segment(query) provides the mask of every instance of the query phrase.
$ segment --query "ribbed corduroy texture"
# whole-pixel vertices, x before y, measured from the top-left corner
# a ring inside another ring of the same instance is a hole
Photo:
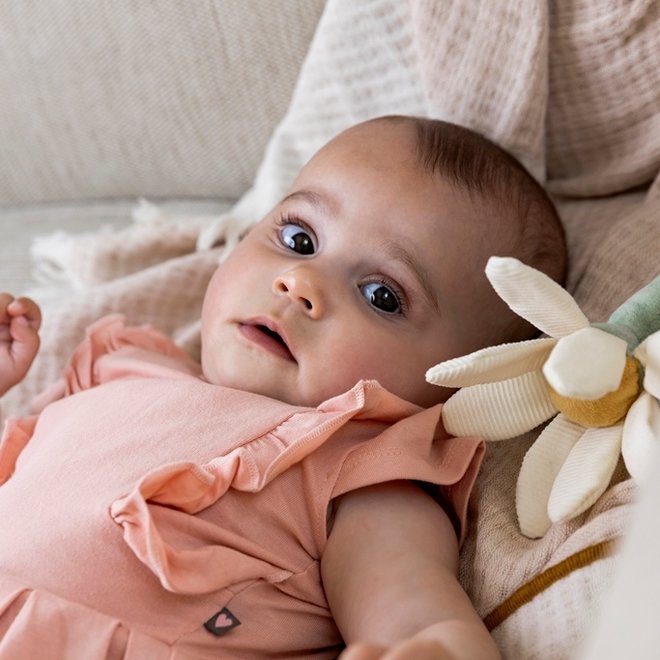
[[[499,349],[495,347],[466,356],[459,357],[435,366],[428,370],[427,379],[431,382],[449,387],[462,387],[496,381],[517,376],[541,368],[555,344],[554,340],[550,338],[541,338],[523,342],[501,345]]]
[[[577,442],[583,435],[585,429],[562,416],[555,419],[551,426],[547,427],[522,460],[526,470],[520,472],[516,485],[516,510],[521,531],[531,538],[541,537],[545,534],[551,523],[548,513],[547,502],[553,487],[556,475]]]
[[[589,321],[571,297],[555,282],[549,277],[538,273],[520,269],[506,260],[492,260],[488,262],[487,270],[490,281],[497,292],[518,315],[531,320],[538,329],[554,338],[561,338],[589,325]],[[516,277],[511,276],[515,270]]]
[[[544,378],[539,370],[497,382],[484,384],[475,389],[461,389],[448,400],[443,411],[443,420],[448,431],[455,435],[467,436],[478,435],[480,424],[475,425],[472,413],[476,400],[480,401],[483,418],[489,420],[490,440],[501,440],[517,436],[529,429],[534,428],[555,414],[556,410],[549,396]],[[524,410],[519,410],[518,401],[528,400]],[[466,405],[462,404],[467,399]]]

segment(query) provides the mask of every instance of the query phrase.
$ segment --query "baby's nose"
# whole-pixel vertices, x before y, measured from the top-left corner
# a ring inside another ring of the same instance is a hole
[[[275,294],[288,296],[294,302],[301,305],[307,315],[314,319],[320,318],[326,312],[321,289],[320,275],[308,267],[302,266],[287,271],[277,276],[273,283],[272,289]]]

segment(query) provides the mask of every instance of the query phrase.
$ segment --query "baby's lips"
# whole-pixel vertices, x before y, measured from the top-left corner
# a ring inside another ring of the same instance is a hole
[[[243,335],[248,339],[269,352],[288,361],[297,362],[289,346],[287,339],[279,325],[271,319],[260,317],[238,324]]]

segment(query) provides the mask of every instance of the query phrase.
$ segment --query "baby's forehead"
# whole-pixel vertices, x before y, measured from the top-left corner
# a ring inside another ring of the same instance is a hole
[[[430,228],[417,223],[414,215],[402,216],[392,231],[405,232],[409,240],[431,241],[441,258],[448,253],[459,251],[466,258],[481,256],[484,245],[493,252],[506,249],[506,245],[515,242],[517,227],[513,214],[507,213],[505,203],[489,194],[469,190],[443,170],[436,170],[425,166],[418,144],[418,134],[411,122],[379,119],[354,126],[335,137],[312,158],[300,173],[289,192],[305,189],[326,188],[326,178],[340,174],[356,180],[363,175],[377,193],[389,198],[396,209],[398,193],[414,202],[413,206],[419,211],[437,218],[436,226]],[[359,191],[348,185],[339,192],[344,199]]]
[[[390,158],[398,154],[407,158],[416,152],[416,133],[412,125],[408,123],[390,122],[383,119],[376,119],[352,126],[337,135],[316,152],[312,160],[318,156],[325,156],[339,151],[363,155],[374,155],[382,161],[386,158]]]

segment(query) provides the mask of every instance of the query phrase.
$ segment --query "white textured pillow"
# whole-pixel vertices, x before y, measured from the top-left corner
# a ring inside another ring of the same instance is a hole
[[[0,146],[0,206],[39,202],[108,197],[210,197],[235,199],[249,186],[272,129],[286,109],[301,64],[325,1],[317,0],[246,3],[242,0],[213,0],[141,2],[58,0],[37,3],[0,0]]]

